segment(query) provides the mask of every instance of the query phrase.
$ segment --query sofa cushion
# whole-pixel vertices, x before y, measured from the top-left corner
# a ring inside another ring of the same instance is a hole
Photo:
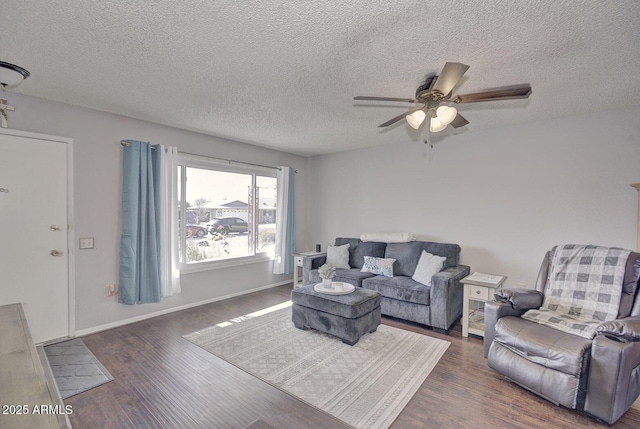
[[[433,255],[423,250],[417,266],[412,278],[422,284],[429,286],[431,286],[433,274],[440,272],[446,259],[445,257]]]
[[[384,276],[389,277],[393,277],[393,266],[396,259],[384,258],[379,258],[368,256],[364,256],[364,264],[361,271]]]
[[[406,276],[411,277],[414,273],[423,249],[422,242],[409,242],[407,243],[388,243],[385,252],[385,258],[391,258],[396,260],[394,267],[394,276]]]
[[[380,258],[384,257],[386,243],[376,242],[363,242],[355,245],[351,245],[350,249],[350,254],[349,263],[350,267],[355,268],[362,268],[364,264],[364,256],[368,256]]]
[[[422,250],[434,255],[446,257],[444,268],[453,267],[458,264],[460,249],[459,245],[453,244],[416,241],[406,243],[388,243],[385,252],[385,258],[392,258],[398,260],[394,266],[394,275],[402,275],[411,277],[414,273],[421,255]]]
[[[349,263],[349,250],[350,244],[346,244],[339,246],[328,246],[327,250],[327,254],[326,263],[331,265],[337,268],[348,269],[350,268]]]
[[[455,244],[442,243],[430,242],[418,242],[422,244],[423,250],[434,255],[446,257],[446,260],[443,268],[453,267],[458,265],[460,253],[461,249],[459,245]]]
[[[362,281],[367,278],[373,277],[375,274],[361,272],[359,268],[348,269],[350,270],[342,269],[336,269],[334,277],[332,281],[349,283],[357,287],[362,287]],[[322,280],[319,276],[317,269],[310,271],[309,276],[309,281],[314,284],[322,282]]]
[[[345,244],[349,244],[350,246],[350,251],[352,251],[357,245],[361,243],[361,240],[357,238],[353,238],[337,237],[334,244],[336,246],[341,246]]]
[[[418,304],[429,305],[430,301],[430,287],[422,284],[406,276],[396,276],[391,278],[383,276],[376,276],[363,280],[362,287],[368,289],[377,291],[384,297],[390,298],[401,301],[406,301]]]
[[[497,342],[533,363],[568,374],[578,377],[584,369],[585,354],[591,350],[592,341],[578,336],[567,333],[517,317],[508,316],[500,318],[495,326],[496,333],[494,339]]]

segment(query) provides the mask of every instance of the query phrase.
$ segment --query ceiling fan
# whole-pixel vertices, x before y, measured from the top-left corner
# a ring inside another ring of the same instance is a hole
[[[405,118],[413,129],[418,129],[426,117],[430,117],[429,131],[434,132],[440,132],[450,125],[455,128],[462,127],[470,122],[458,113],[457,109],[449,104],[460,104],[478,102],[528,98],[532,91],[530,84],[523,84],[494,88],[480,92],[458,95],[451,95],[453,89],[470,66],[461,63],[447,62],[439,75],[429,75],[424,83],[417,88],[414,98],[399,98],[364,96],[356,96],[353,100],[360,100],[398,102],[415,103],[420,105],[379,125],[379,127],[387,127]]]

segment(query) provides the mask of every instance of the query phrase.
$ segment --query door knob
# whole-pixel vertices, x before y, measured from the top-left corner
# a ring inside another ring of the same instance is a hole
[[[54,249],[49,253],[53,256],[54,256],[58,257],[63,256],[63,252],[59,250]]]
[[[50,230],[55,232],[57,231],[61,231],[61,227],[60,227],[57,225],[51,225],[50,228]]]

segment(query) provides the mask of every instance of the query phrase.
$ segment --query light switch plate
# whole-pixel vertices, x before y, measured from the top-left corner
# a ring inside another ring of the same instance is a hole
[[[94,240],[93,236],[88,238],[80,238],[79,241],[79,248],[82,249],[93,249],[94,247]]]

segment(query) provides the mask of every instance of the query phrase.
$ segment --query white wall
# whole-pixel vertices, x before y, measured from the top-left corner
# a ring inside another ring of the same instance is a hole
[[[640,107],[636,107],[504,128],[466,132],[443,139],[432,148],[420,142],[390,145],[311,158],[309,190],[312,208],[309,212],[310,241],[330,245],[336,236],[358,237],[362,232],[414,232],[422,239],[459,244],[462,248],[461,260],[473,270],[509,275],[507,286],[516,287],[520,283],[532,288],[544,252],[555,244],[570,243],[610,245],[636,249],[638,192],[628,184],[640,182]]]
[[[75,237],[95,237],[95,250],[76,250],[76,330],[84,330],[289,280],[290,276],[272,276],[270,262],[183,275],[183,292],[156,304],[129,306],[118,304],[115,297],[104,297],[104,285],[118,282],[119,221],[122,153],[120,139],[135,139],[177,146],[183,151],[270,165],[287,165],[298,169],[296,180],[298,251],[312,250],[315,243],[322,243],[323,249],[338,236],[358,236],[363,232],[409,231],[418,234],[421,239],[459,243],[462,247],[462,262],[479,271],[508,274],[510,287],[520,283],[532,286],[544,251],[560,242],[594,243],[632,248],[636,247],[637,191],[628,185],[640,181],[640,107],[632,108],[511,127],[464,133],[441,140],[434,148],[415,142],[306,158],[119,116],[8,92],[5,97],[17,110],[9,113],[10,128],[74,138]]]
[[[78,250],[78,243],[73,243],[76,256],[75,282],[76,286],[76,330],[86,330],[169,309],[286,281],[292,276],[271,275],[272,263],[261,263],[182,275],[182,293],[165,299],[161,303],[130,306],[118,304],[116,297],[105,297],[105,285],[118,283],[119,274],[118,267],[120,228],[122,149],[120,143],[121,139],[133,139],[175,146],[181,151],[273,166],[284,165],[298,169],[296,190],[298,225],[301,232],[305,228],[306,206],[307,158],[128,118],[8,92],[5,96],[16,111],[9,113],[9,125],[13,129],[74,138],[74,159],[75,237],[95,237],[95,250]]]

